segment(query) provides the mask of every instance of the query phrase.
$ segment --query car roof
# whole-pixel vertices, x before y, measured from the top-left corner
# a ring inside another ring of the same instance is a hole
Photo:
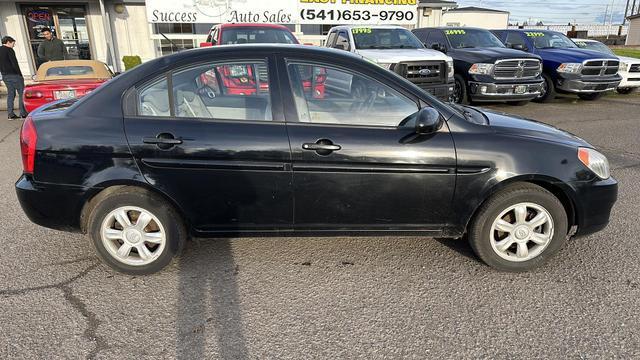
[[[112,74],[108,70],[107,65],[102,62],[95,60],[61,60],[59,61],[49,61],[42,64],[39,66],[36,76],[36,81],[62,80],[81,79],[108,79],[112,78]],[[48,74],[48,71],[53,68],[75,67],[74,66],[92,67],[93,72],[92,74],[72,75],[52,75]]]
[[[443,26],[441,27],[434,27],[422,28],[425,29],[437,29],[441,30],[456,29],[460,29],[477,30],[481,30],[490,31],[490,30],[483,28],[476,27],[460,26]]]
[[[401,26],[395,25],[338,25],[340,26],[335,26],[330,29],[330,30],[337,29],[345,29],[362,28],[383,29],[402,29],[409,30]]]
[[[264,28],[268,28],[283,29],[289,31],[291,30],[285,26],[277,24],[255,23],[223,23],[223,24],[216,25],[222,28],[247,27]]]

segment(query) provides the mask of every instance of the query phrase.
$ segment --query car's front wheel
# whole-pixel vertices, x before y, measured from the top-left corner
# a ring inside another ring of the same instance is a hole
[[[543,80],[544,80],[542,86],[540,90],[540,94],[533,101],[537,102],[544,103],[550,102],[555,99],[557,93],[555,87],[553,80],[550,76],[546,74],[542,74]]]
[[[471,246],[480,259],[489,265],[499,270],[516,272],[529,270],[540,266],[559,250],[565,241],[568,230],[568,220],[566,212],[561,202],[554,195],[543,188],[533,184],[524,183],[511,185],[491,197],[482,205],[470,226],[468,236]]]
[[[617,88],[616,91],[620,94],[626,95],[632,93],[634,90],[634,88]]]
[[[180,217],[168,203],[159,197],[142,189],[126,187],[101,199],[92,210],[88,222],[88,229],[100,259],[117,271],[129,274],[149,274],[159,271],[171,262],[172,258],[180,252],[186,240],[186,231]]]

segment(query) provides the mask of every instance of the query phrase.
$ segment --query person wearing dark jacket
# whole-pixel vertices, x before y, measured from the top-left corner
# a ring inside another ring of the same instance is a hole
[[[1,40],[2,45],[0,47],[0,72],[8,90],[7,104],[8,118],[13,119],[19,118],[14,112],[14,105],[15,93],[18,93],[19,100],[20,116],[24,118],[27,114],[23,101],[24,80],[13,48],[15,44],[15,40],[9,36],[4,36]]]
[[[55,38],[49,28],[45,28],[41,30],[41,34],[44,36],[45,40],[41,42],[38,47],[37,54],[39,59],[43,62],[53,61],[60,60],[65,60],[68,56],[66,47],[62,40]]]

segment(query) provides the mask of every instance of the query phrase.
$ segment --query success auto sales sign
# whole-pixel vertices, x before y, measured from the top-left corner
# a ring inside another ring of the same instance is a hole
[[[308,24],[407,24],[411,25],[416,23],[416,13],[418,0],[146,0],[146,5],[148,21],[152,23],[259,23]]]

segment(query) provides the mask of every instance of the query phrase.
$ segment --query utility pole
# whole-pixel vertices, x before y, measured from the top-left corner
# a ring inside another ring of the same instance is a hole
[[[605,10],[605,12],[603,18],[603,23],[601,24],[606,25],[606,20],[609,7],[609,5],[606,5]]]

